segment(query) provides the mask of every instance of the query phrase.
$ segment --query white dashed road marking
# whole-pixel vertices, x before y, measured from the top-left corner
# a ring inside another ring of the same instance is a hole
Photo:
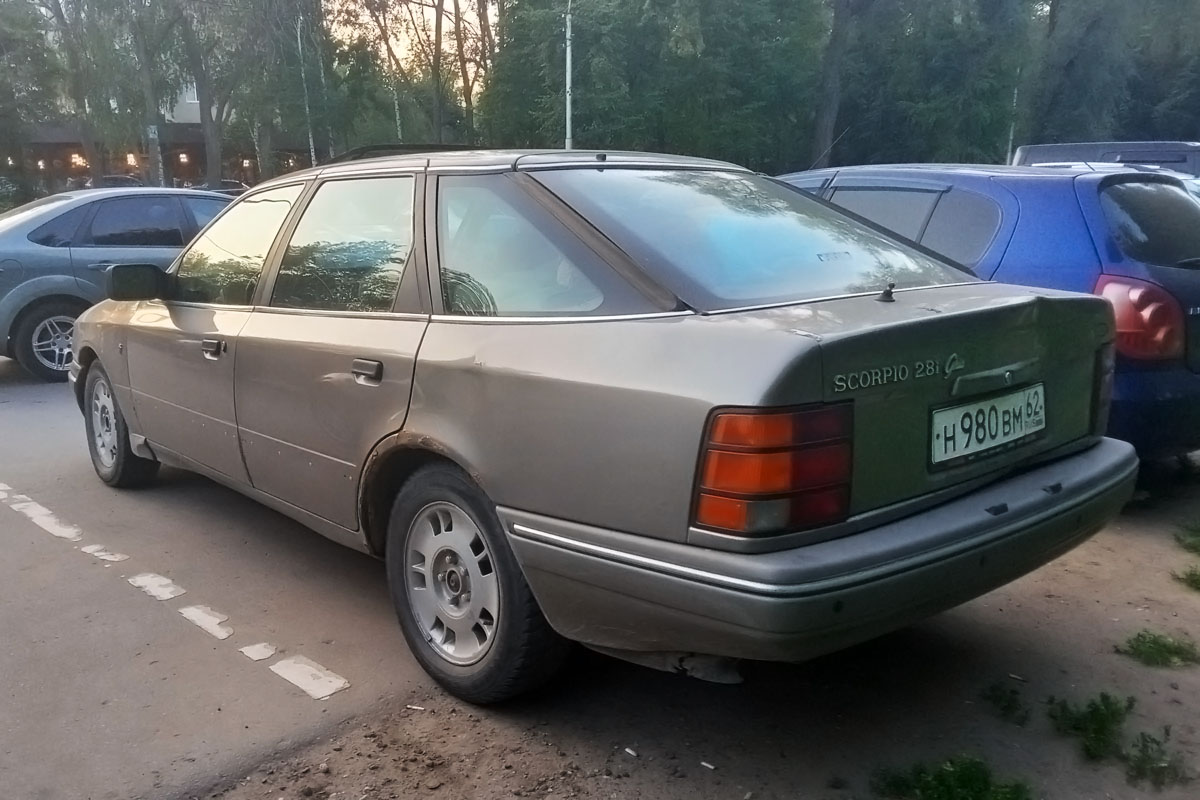
[[[82,531],[76,526],[61,522],[51,511],[25,495],[19,494],[8,495],[9,488],[5,487],[3,500],[9,507],[25,516],[36,525],[54,536],[72,541],[79,541],[82,537]]]
[[[218,639],[222,640],[231,636],[234,632],[232,627],[220,624],[228,620],[228,616],[214,610],[206,606],[190,606],[179,609],[180,614],[206,632]]]
[[[315,699],[323,699],[341,690],[348,688],[350,684],[347,680],[302,655],[283,659],[270,666],[271,671],[298,687]]]
[[[142,573],[126,579],[129,583],[157,600],[168,600],[186,593],[184,589],[162,575],[151,573]]]
[[[82,552],[86,553],[104,561],[113,562],[119,562],[129,559],[128,555],[108,551],[103,545],[89,545],[81,548]]]
[[[276,645],[264,642],[246,646],[238,650],[253,661],[261,661],[274,655],[277,651]]]

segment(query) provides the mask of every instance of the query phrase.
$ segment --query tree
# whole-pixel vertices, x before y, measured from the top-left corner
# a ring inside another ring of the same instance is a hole
[[[73,121],[93,179],[99,179],[102,174],[102,163],[96,144],[96,135],[92,115],[93,109],[89,105],[89,91],[88,76],[95,74],[88,46],[88,14],[85,0],[37,0],[52,21],[52,35],[64,57],[65,69],[66,94],[70,101]]]
[[[52,119],[56,114],[54,88],[62,78],[60,66],[47,42],[48,30],[46,18],[30,0],[12,0],[0,5],[0,149],[13,151],[30,125]]]
[[[165,185],[159,133],[162,117],[161,108],[163,95],[160,90],[165,83],[166,64],[164,54],[182,15],[179,9],[150,0],[118,0],[112,3],[111,11],[122,20],[130,38],[142,101],[142,120],[145,149],[147,156],[147,182],[153,185]],[[179,83],[172,83],[171,88],[179,90]]]
[[[835,130],[842,99],[841,88],[843,62],[857,18],[873,5],[874,0],[830,0],[832,8],[829,38],[822,59],[820,87],[812,145],[812,167],[817,168],[828,166],[831,152],[835,143]]]

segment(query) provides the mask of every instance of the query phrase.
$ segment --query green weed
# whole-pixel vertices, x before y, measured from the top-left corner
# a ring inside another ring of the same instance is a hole
[[[1200,663],[1200,651],[1191,640],[1184,638],[1175,638],[1165,634],[1157,633],[1147,630],[1143,630],[1128,639],[1124,645],[1118,645],[1115,649],[1118,653],[1129,656],[1146,665],[1158,667],[1180,667],[1190,664]]]
[[[1021,699],[1019,690],[997,681],[981,693],[981,698],[991,704],[999,717],[1003,720],[1024,727],[1030,716],[1030,712]]]
[[[1179,752],[1169,752],[1166,745],[1170,738],[1170,726],[1163,728],[1162,739],[1147,733],[1140,733],[1129,750],[1125,754],[1127,780],[1132,784],[1147,780],[1155,789],[1161,789],[1167,786],[1188,782],[1191,778]]]
[[[990,767],[978,759],[963,756],[947,761],[932,769],[919,764],[906,771],[882,773],[871,785],[876,794],[896,800],[1033,800],[1032,790],[1024,782],[1001,783],[994,778]]]
[[[1186,550],[1193,553],[1200,554],[1200,524],[1190,524],[1192,525],[1183,526],[1180,532],[1176,534],[1176,541]]]
[[[1173,573],[1173,577],[1178,581],[1193,590],[1200,591],[1200,566],[1192,565],[1185,571],[1181,573]]]
[[[1091,700],[1083,707],[1074,706],[1068,701],[1051,697],[1048,701],[1048,714],[1058,733],[1079,737],[1084,756],[1090,760],[1099,761],[1109,757],[1118,758],[1122,755],[1122,736],[1124,723],[1137,701],[1131,696],[1122,701],[1106,693],[1101,693],[1098,697]]]

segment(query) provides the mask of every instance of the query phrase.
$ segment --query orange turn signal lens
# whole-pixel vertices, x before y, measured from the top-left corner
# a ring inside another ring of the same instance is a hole
[[[851,447],[848,441],[805,449],[762,453],[709,450],[706,456],[702,479],[703,489],[740,494],[771,494],[791,492],[850,481]]]
[[[852,413],[850,404],[836,404],[817,409],[782,413],[752,413],[728,412],[715,415],[710,432],[709,443],[718,446],[765,448],[778,448],[848,437],[851,431]]]

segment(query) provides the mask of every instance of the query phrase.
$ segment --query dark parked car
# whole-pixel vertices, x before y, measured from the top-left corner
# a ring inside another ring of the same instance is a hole
[[[1068,162],[1112,162],[1126,164],[1142,164],[1159,166],[1179,172],[1200,176],[1200,143],[1176,141],[1146,141],[1142,142],[1102,142],[1026,145],[1018,148],[1014,154],[1012,164],[1023,166],[1038,166],[1044,164]]]
[[[26,370],[47,380],[66,380],[71,358],[74,319],[88,306],[104,298],[104,272],[112,263],[144,263],[166,268],[192,236],[231,201],[229,197],[203,192],[158,188],[84,189],[51,195],[0,214],[0,356],[15,357]]]
[[[862,641],[967,600],[1024,574],[1083,541],[1112,517],[1130,496],[1138,462],[1130,445],[1105,438],[1114,330],[1108,305],[1096,297],[988,283],[771,180],[730,164],[674,156],[556,151],[444,153],[347,162],[279,177],[240,197],[186,248],[166,275],[150,267],[118,266],[109,275],[112,298],[81,316],[72,373],[94,469],[109,486],[145,484],[163,462],[199,471],[340,542],[384,558],[400,627],[421,666],[452,691],[475,702],[496,701],[534,686],[561,665],[567,639],[660,665],[715,656],[796,661]]]
[[[857,166],[800,173],[782,179],[972,269],[980,278],[1102,295],[1115,306],[1118,326],[1116,383],[1109,434],[1133,442],[1144,457],[1177,455],[1200,448],[1200,205],[1190,193],[1196,187],[1176,176],[1142,168],[1082,165],[1045,168],[937,165]]]

